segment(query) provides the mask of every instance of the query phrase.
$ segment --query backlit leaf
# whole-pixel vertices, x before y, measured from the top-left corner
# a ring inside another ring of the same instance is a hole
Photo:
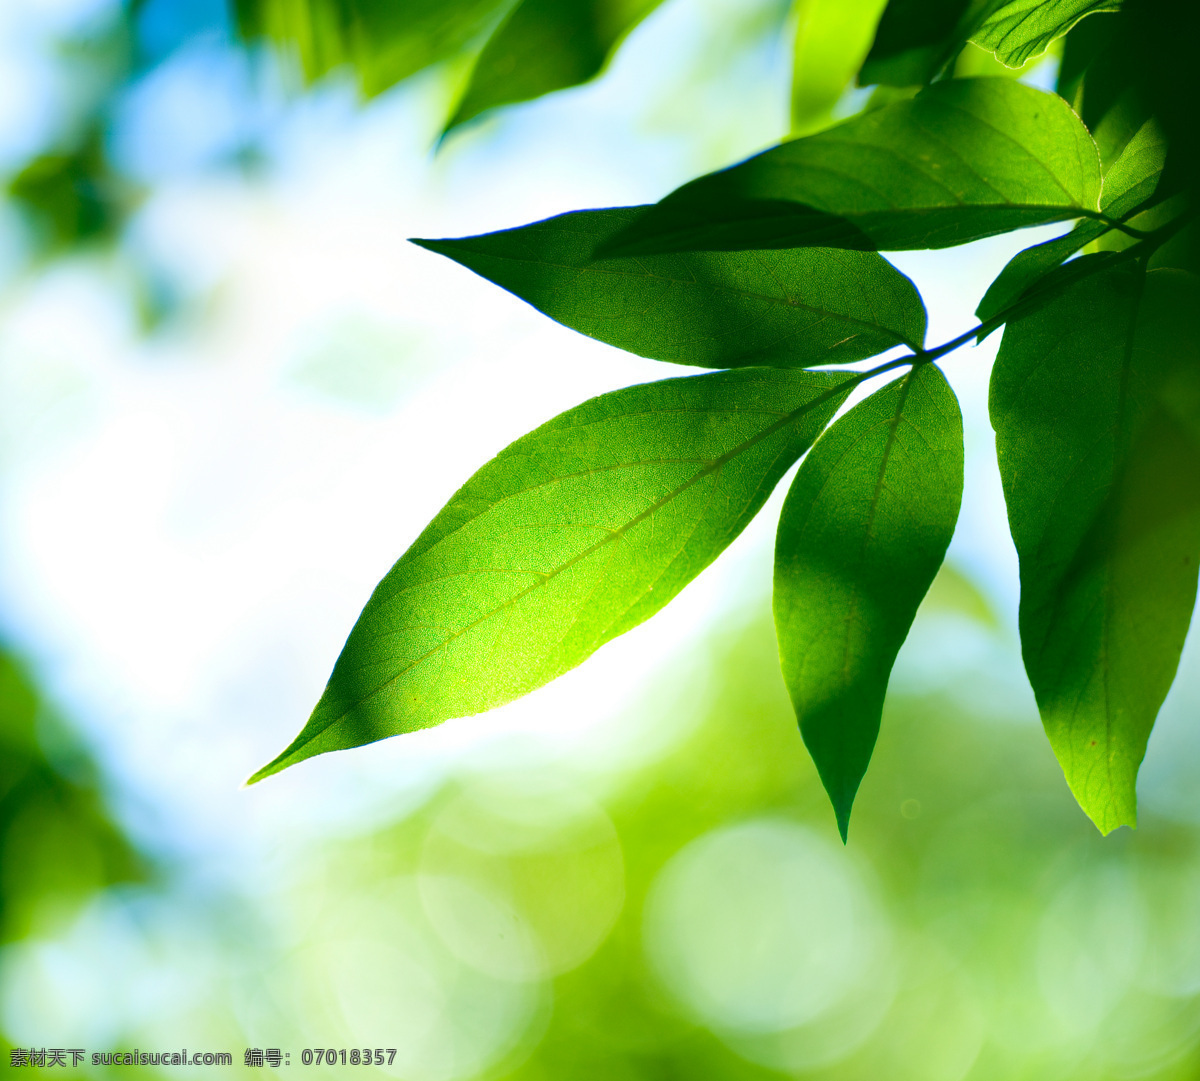
[[[834,807],[844,839],[853,801],[874,749],[890,672],[919,606],[937,572],[954,531],[963,489],[962,419],[955,396],[937,367],[927,364],[872,395],[838,420],[820,440],[801,466],[783,508],[776,544],[774,610],[783,672],[803,736]]]
[[[609,253],[820,246],[886,250],[947,247],[1028,225],[1097,215],[1101,181],[1098,156],[1088,132],[1061,98],[1006,79],[961,79],[934,84],[915,96],[815,135],[785,143],[733,167],[688,183],[651,209],[602,251]]]
[[[445,255],[516,294],[553,319],[592,337],[649,358],[708,367],[759,365],[799,367],[856,361],[901,343],[916,351],[923,343],[926,315],[914,285],[877,253],[827,249],[701,253],[594,259],[594,248],[634,222],[644,207],[574,212],[516,229],[458,239],[415,242]]]
[[[1143,271],[1126,262],[1080,280],[1055,300],[1007,326],[993,375],[990,405],[1011,529],[1021,564],[1020,626],[1025,664],[1052,747],[1078,801],[1102,832],[1136,822],[1136,775],[1159,708],[1173,680],[1195,601],[1200,538],[1200,351],[1195,313],[1200,310],[1200,285],[1194,276],[1176,270]]]
[[[1109,226],[1096,219],[1088,219],[1079,223],[1066,235],[1023,250],[1007,264],[986,292],[975,312],[981,322],[991,319],[1052,270],[1104,234]],[[1120,219],[1155,195],[1165,160],[1166,142],[1156,124],[1147,122],[1104,176],[1101,209],[1109,218]]]
[[[785,471],[810,445],[844,398],[853,378],[839,374],[749,368],[634,386],[589,400],[516,441],[468,480],[379,584],[352,631],[323,694],[303,731],[283,753],[251,779],[255,781],[313,755],[363,744],[493,708],[528,693],[578,664],[601,645],[652,616],[720,553],[753,517]]]
[[[792,107],[792,134],[806,134],[829,125],[832,109],[852,82],[866,55],[884,6],[883,0],[798,0],[794,8],[797,26],[793,55]]]
[[[1121,0],[890,0],[858,79],[862,85],[880,83],[891,86],[923,85],[947,70],[968,41],[995,54],[1000,62],[1011,68],[1019,68],[1044,52],[1053,41],[1067,33],[1088,14],[1117,10]]]
[[[1121,0],[1009,0],[993,10],[969,37],[973,42],[996,53],[998,59],[1010,67],[1020,67],[1033,57],[1041,55],[1054,40],[1062,36],[1087,15],[1118,10]]]
[[[510,15],[483,48],[460,103],[447,126],[447,131],[496,106],[529,100],[549,92],[583,83],[598,75],[623,37],[657,6],[662,0],[520,0]]]

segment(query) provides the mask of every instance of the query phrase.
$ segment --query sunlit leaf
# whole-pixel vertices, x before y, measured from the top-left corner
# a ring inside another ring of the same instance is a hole
[[[901,343],[916,351],[923,342],[926,318],[922,301],[911,282],[876,253],[826,249],[701,253],[594,259],[594,248],[633,222],[645,208],[633,207],[571,213],[523,227],[475,237],[415,243],[445,255],[516,294],[552,318],[591,337],[650,358],[708,367],[759,365],[799,367],[856,361]]]
[[[947,70],[968,41],[996,55],[997,59],[1010,68],[1019,68],[1044,52],[1054,40],[1066,34],[1088,14],[1117,10],[1121,0],[891,0],[881,19],[876,37],[860,73],[859,83],[904,86],[924,84]]]
[[[1066,33],[1087,15],[1118,10],[1121,0],[1010,0],[993,9],[969,38],[973,42],[996,53],[998,59],[1010,67],[1020,67],[1035,56],[1041,55],[1052,42]]]
[[[783,672],[804,739],[835,809],[841,833],[845,839],[852,804],[874,748],[890,672],[920,604],[943,559],[955,527],[963,486],[962,418],[954,394],[935,365],[926,365],[870,396],[833,425],[802,464],[783,508],[776,543],[774,609]]]
[[[618,44],[631,29],[659,5],[662,0],[521,0],[484,47],[476,63],[465,92],[447,126],[448,130],[495,106],[529,100],[549,92],[583,83],[600,73]]]
[[[665,605],[739,534],[792,463],[807,449],[840,404],[854,379],[839,374],[749,368],[639,385],[591,399],[516,441],[480,470],[462,487],[379,584],[352,631],[324,693],[302,733],[254,781],[317,753],[355,746],[486,710],[526,694],[580,663],[601,645],[645,620]]]
[[[430,65],[453,56],[481,37],[513,6],[513,0],[301,0],[234,0],[240,32],[246,39],[267,38],[296,55],[306,77],[313,80],[343,65],[352,66],[365,93],[374,95]]]
[[[1023,250],[1008,263],[988,289],[976,310],[977,317],[983,322],[991,319],[1057,266],[1103,235],[1109,227],[1098,219],[1088,219],[1079,223],[1066,235]],[[1104,176],[1100,209],[1111,219],[1120,219],[1154,196],[1160,181],[1166,153],[1166,142],[1157,125],[1149,121],[1129,143],[1122,154]]]
[[[778,146],[727,170],[705,176],[677,190],[638,219],[605,250],[613,253],[820,246],[886,250],[947,247],[1024,226],[1097,215],[1101,181],[1097,152],[1088,132],[1061,98],[1006,79],[962,79],[932,85],[913,98],[867,114],[832,129]]]
[[[1135,780],[1157,712],[1171,684],[1195,602],[1200,538],[1200,350],[1195,313],[1200,310],[1200,285],[1195,277],[1175,270],[1143,271],[1127,262],[1085,278],[1030,316],[1008,324],[992,379],[991,410],[1011,529],[1021,563],[1020,623],[1024,660],[1050,742],[1078,801],[1103,833],[1136,821]]]
[[[806,134],[829,125],[832,109],[852,82],[870,47],[876,26],[884,7],[884,0],[797,0],[795,11],[797,29],[793,53],[792,126],[793,134]]]

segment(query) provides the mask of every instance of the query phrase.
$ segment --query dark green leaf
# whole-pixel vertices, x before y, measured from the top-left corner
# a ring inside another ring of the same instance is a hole
[[[991,410],[1009,519],[1021,566],[1020,627],[1025,664],[1052,747],[1081,806],[1103,832],[1136,821],[1135,780],[1157,712],[1173,680],[1195,601],[1200,538],[1200,352],[1195,315],[1200,308],[1198,279],[1177,270],[1142,270],[1128,262],[1081,279],[1060,297],[1007,327],[992,380]]]
[[[39,247],[48,252],[57,252],[76,245],[114,240],[128,212],[136,205],[138,194],[131,183],[113,170],[106,157],[100,126],[89,126],[75,148],[39,155],[27,164],[8,181],[7,188],[15,203],[30,216]]]
[[[235,0],[240,32],[245,39],[267,38],[296,53],[306,78],[315,79],[342,65],[352,65],[366,94],[373,95],[432,64],[453,56],[481,37],[513,4],[515,0]]]
[[[1066,235],[1023,250],[1007,264],[989,288],[975,311],[982,323],[992,318],[1063,262],[1103,235],[1109,229],[1105,222],[1087,218]],[[1157,125],[1149,121],[1127,146],[1122,154],[1105,175],[1101,200],[1102,213],[1113,219],[1120,219],[1154,196],[1159,183],[1165,158],[1166,144]]]
[[[774,366],[799,367],[856,361],[902,343],[915,351],[924,343],[925,309],[912,283],[876,253],[822,249],[757,252],[705,253],[593,259],[594,248],[633,222],[645,208],[633,207],[570,213],[520,228],[456,240],[414,241],[422,246],[445,255],[516,294],[553,319],[592,337],[649,358],[708,367]]]
[[[854,119],[833,129],[776,147],[727,170],[690,182],[646,213],[611,244],[605,254],[676,250],[723,250],[815,246],[887,250],[950,246],[1024,226],[1097,214],[1101,180],[1096,148],[1085,128],[1062,99],[1006,79],[962,79],[932,85],[913,98]]]
[[[1120,0],[1010,0],[990,12],[969,38],[976,44],[993,51],[1001,62],[1011,67],[1020,67],[1033,57],[1041,55],[1054,40],[1064,35],[1086,16],[1095,13],[1116,11],[1120,6]]]
[[[873,751],[890,671],[923,597],[937,572],[954,531],[963,487],[963,444],[961,416],[955,396],[936,366],[926,365],[870,396],[833,425],[803,462],[784,505],[776,545],[774,608],[783,672],[805,740],[834,807],[842,835],[845,839],[852,803]]]
[[[623,37],[655,8],[662,0],[522,0],[485,46],[478,59],[462,99],[447,126],[447,131],[496,106],[529,100],[549,92],[583,83],[598,75]]]
[[[722,551],[753,517],[785,471],[806,450],[844,399],[853,376],[748,368],[646,384],[603,395],[563,414],[510,445],[463,486],[380,583],[363,611],[305,728],[288,749],[251,779],[255,781],[315,754],[351,747],[489,709],[524,695],[578,664],[598,647],[655,614]]]
[[[980,10],[989,0],[890,0],[879,23],[876,36],[859,75],[860,85],[912,86],[927,83],[952,60],[978,22]]]
[[[1061,58],[1055,86],[1056,91],[1078,110],[1080,99],[1080,91],[1084,75],[1088,68],[1108,46],[1119,18],[1110,20],[1085,20],[1072,28],[1064,39]]]
[[[1138,21],[1127,8],[1110,17],[1085,20],[1074,27],[1066,38],[1059,80],[1059,90],[1072,104],[1097,142],[1102,161],[1106,165],[1117,158],[1126,144],[1151,115],[1139,83],[1145,81],[1137,57],[1130,56],[1129,41],[1138,37]]]

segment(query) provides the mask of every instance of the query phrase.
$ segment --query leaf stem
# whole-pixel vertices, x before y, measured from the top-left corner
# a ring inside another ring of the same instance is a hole
[[[866,375],[873,375],[909,363],[915,368],[935,361],[975,339],[980,341],[997,328],[1019,314],[1024,314],[1057,295],[1067,287],[1091,275],[1132,259],[1141,260],[1144,266],[1154,251],[1196,217],[1197,210],[1191,208],[1152,232],[1124,229],[1139,238],[1139,242],[1119,252],[1111,253],[1108,258],[1091,261],[1078,274],[1057,276],[1054,280],[1034,287],[990,318],[952,339],[931,349],[921,349],[871,371]],[[1123,228],[1119,223],[1112,221],[1113,227]]]

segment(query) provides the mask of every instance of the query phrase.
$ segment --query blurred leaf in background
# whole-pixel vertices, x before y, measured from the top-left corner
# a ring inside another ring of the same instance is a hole
[[[133,190],[129,182],[114,172],[102,148],[102,133],[93,126],[77,146],[65,152],[49,152],[34,158],[9,180],[8,193],[31,217],[38,247],[46,255],[60,254],[74,247],[100,242],[111,242],[118,236],[126,214],[133,201]]]
[[[463,769],[416,814],[382,831],[326,850],[302,893],[320,893],[328,910],[373,912],[386,896],[429,943],[422,970],[408,945],[404,970],[372,977],[377,1018],[402,1009],[416,980],[491,987],[468,1029],[469,999],[443,997],[438,1021],[421,1021],[429,1057],[423,1066],[410,1057],[400,1076],[427,1077],[443,1041],[457,1038],[463,1077],[533,1079],[568,1077],[765,1079],[782,1075],[831,1081],[1045,1078],[1098,1081],[1130,1076],[1183,1081],[1200,1068],[1200,837],[1195,826],[1156,820],[1153,831],[1103,840],[1077,811],[1036,725],[964,713],[975,674],[960,668],[951,693],[892,694],[877,753],[884,763],[863,784],[855,845],[845,850],[828,834],[822,785],[795,737],[792,709],[775,671],[770,624],[758,620],[725,628],[704,646],[711,685],[691,732],[649,768],[599,779],[514,747]],[[941,617],[936,603],[919,617],[912,635],[919,644]],[[328,971],[315,951],[310,979]]]
[[[431,65],[452,58],[467,47],[478,43],[515,5],[515,0],[406,0],[402,4],[388,0],[233,0],[239,31],[246,40],[267,39],[295,56],[306,79],[315,80],[346,65],[353,69],[365,94],[373,96]]]
[[[519,0],[500,29],[489,40],[477,58],[467,86],[447,126],[447,131],[496,106],[530,100],[548,92],[584,83],[601,72],[622,39],[662,1],[658,0]]]
[[[24,668],[9,652],[0,651],[0,862],[0,936],[5,942],[53,930],[71,918],[94,893],[113,885],[146,881],[150,866],[108,811],[96,767],[87,750],[45,703]]]

